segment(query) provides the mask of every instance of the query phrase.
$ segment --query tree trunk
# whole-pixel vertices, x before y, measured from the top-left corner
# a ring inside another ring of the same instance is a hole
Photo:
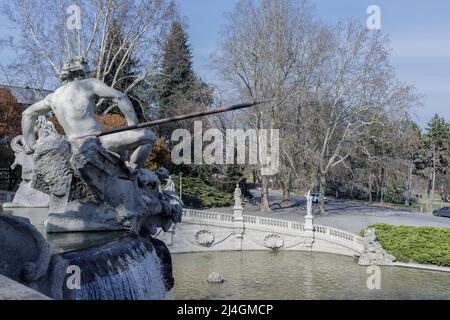
[[[271,211],[269,204],[269,198],[268,200],[269,192],[269,180],[267,176],[261,176],[260,180],[261,182],[261,203],[260,210],[264,212]]]
[[[433,168],[432,179],[431,197],[430,209],[431,207],[432,209],[434,202],[435,185],[436,176],[436,172],[435,168]]]
[[[435,148],[433,145],[433,169],[431,179],[431,191],[429,195],[428,204],[428,208],[430,209],[433,207],[434,197],[435,184],[436,168],[436,155]]]
[[[431,204],[431,197],[432,181],[432,174],[431,172],[428,178],[427,191],[427,195],[426,208],[430,208]]]
[[[324,214],[325,212],[325,203],[324,199],[326,184],[326,177],[325,173],[321,172],[320,171],[319,178],[319,210],[321,214]]]
[[[369,204],[371,204],[373,200],[372,197],[372,173],[373,172],[369,171],[368,181],[369,193]]]
[[[412,178],[413,166],[413,162],[411,161],[409,165],[408,177],[407,193],[405,199],[405,205],[409,206],[410,204],[411,206],[412,190]]]

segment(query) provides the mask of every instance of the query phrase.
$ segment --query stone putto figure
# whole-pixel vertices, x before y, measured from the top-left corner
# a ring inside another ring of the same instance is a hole
[[[166,183],[165,190],[175,192],[175,186],[174,182],[171,177],[170,175],[168,179],[166,179]]]
[[[25,143],[22,135],[20,135],[11,140],[11,147],[15,155],[15,160],[11,167],[14,170],[19,164],[22,169],[21,176],[22,180],[12,202],[3,204],[3,208],[32,207],[49,207],[49,199],[48,195],[33,188],[31,184],[35,165],[34,162],[33,157],[30,153],[30,150]],[[34,127],[34,132],[38,137],[38,143],[41,142],[50,135],[55,135],[57,132],[52,122],[51,122],[44,116],[39,116]]]
[[[234,193],[234,198],[235,202],[234,207],[238,208],[242,207],[242,193],[238,183],[236,183],[236,187]]]

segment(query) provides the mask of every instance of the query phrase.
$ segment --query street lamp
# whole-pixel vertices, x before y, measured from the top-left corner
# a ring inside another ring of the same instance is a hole
[[[180,179],[180,193],[179,191],[180,200],[182,200],[182,179],[183,173],[181,172],[179,173]]]

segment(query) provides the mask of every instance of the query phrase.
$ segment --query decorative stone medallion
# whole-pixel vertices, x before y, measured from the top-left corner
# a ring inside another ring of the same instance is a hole
[[[199,244],[203,246],[210,246],[214,243],[215,239],[215,238],[214,234],[210,231],[206,229],[202,229],[195,233],[195,241]]]
[[[279,249],[284,246],[284,242],[283,238],[278,235],[274,234],[268,234],[264,239],[264,245],[268,248],[275,250]]]

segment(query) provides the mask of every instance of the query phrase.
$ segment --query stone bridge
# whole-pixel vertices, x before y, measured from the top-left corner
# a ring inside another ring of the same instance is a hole
[[[168,233],[160,232],[157,237],[166,242],[171,252],[175,253],[209,251],[254,250],[289,250],[326,252],[352,256],[361,254],[363,247],[363,238],[355,234],[327,226],[313,224],[313,218],[305,216],[305,223],[263,217],[251,215],[243,215],[241,210],[235,209],[234,214],[188,209],[184,209],[183,222],[175,225]]]

